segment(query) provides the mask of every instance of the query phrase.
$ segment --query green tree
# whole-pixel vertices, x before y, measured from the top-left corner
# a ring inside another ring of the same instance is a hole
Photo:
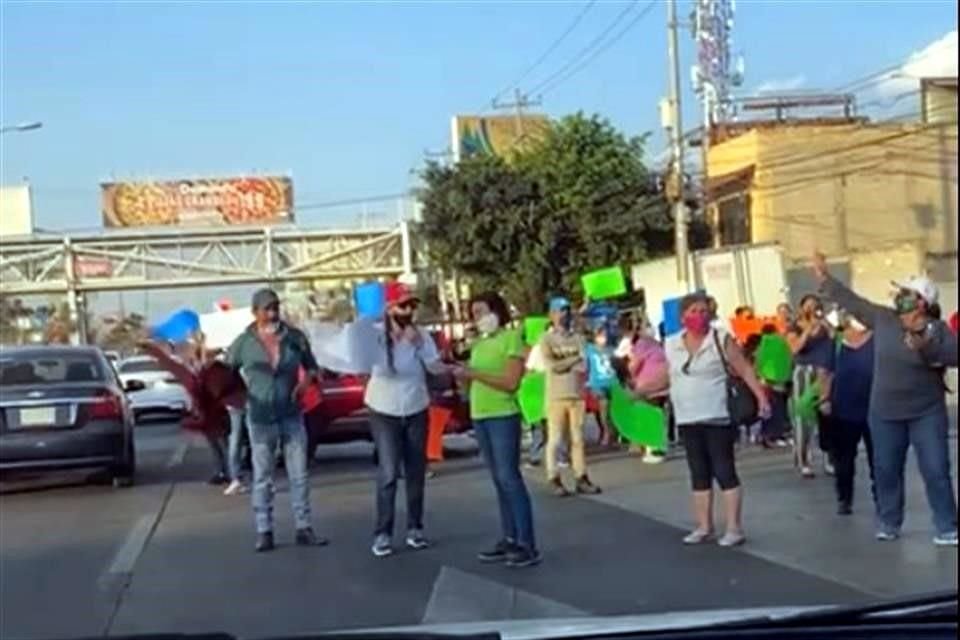
[[[499,288],[524,312],[542,311],[547,297],[555,292],[580,293],[579,276],[586,271],[615,264],[628,265],[672,251],[672,228],[668,206],[643,162],[644,138],[626,138],[604,119],[576,114],[556,122],[539,142],[507,160],[491,157],[471,158],[451,167],[430,163],[421,176],[425,185],[420,194],[424,218],[419,230],[426,242],[432,262],[445,269],[454,269],[470,278],[476,288]]]

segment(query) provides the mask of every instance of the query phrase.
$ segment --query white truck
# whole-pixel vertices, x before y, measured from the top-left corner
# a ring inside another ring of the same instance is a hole
[[[693,252],[690,257],[691,289],[705,291],[717,300],[720,317],[730,317],[738,306],[749,305],[760,315],[773,315],[778,304],[790,299],[782,250],[776,242],[750,245],[739,245]],[[686,294],[678,279],[676,258],[668,257],[636,265],[631,268],[631,278],[634,289],[643,289],[648,318],[656,327],[662,320],[663,302]]]

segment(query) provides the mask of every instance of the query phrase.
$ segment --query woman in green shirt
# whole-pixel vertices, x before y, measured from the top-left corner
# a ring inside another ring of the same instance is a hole
[[[505,301],[497,293],[488,293],[475,297],[471,304],[472,318],[480,336],[472,346],[469,366],[458,370],[458,377],[470,383],[470,414],[480,447],[494,482],[501,516],[502,539],[491,549],[478,555],[482,562],[503,562],[512,567],[526,567],[539,564],[541,557],[535,543],[531,499],[520,470],[521,454],[521,421],[516,395],[524,370],[524,347],[520,331],[509,327],[510,315]]]

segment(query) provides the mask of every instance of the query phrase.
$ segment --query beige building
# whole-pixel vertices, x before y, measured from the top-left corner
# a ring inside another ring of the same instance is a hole
[[[817,249],[833,257],[867,253],[887,247],[911,246],[926,258],[925,267],[944,281],[956,281],[957,239],[957,79],[923,81],[916,116],[910,121],[872,123],[862,118],[848,117],[801,120],[779,119],[731,124],[715,133],[707,154],[708,213],[715,225],[717,244],[780,242],[787,260],[804,261]]]

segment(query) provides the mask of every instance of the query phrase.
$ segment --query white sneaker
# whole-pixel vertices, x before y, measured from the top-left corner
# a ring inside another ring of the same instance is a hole
[[[875,535],[876,540],[883,542],[894,541],[899,538],[899,534],[890,531],[882,530],[878,530]]]
[[[371,550],[374,556],[380,558],[387,557],[393,553],[392,543],[390,537],[381,533],[375,537]]]
[[[229,496],[239,494],[247,493],[248,489],[247,489],[246,485],[238,480],[233,480],[224,490],[224,495]]]
[[[727,532],[718,540],[718,545],[722,547],[734,547],[742,545],[747,540],[744,534],[740,532]]]
[[[413,529],[408,532],[405,540],[407,547],[413,550],[421,550],[429,548],[431,546],[429,541],[425,536],[422,530],[418,529]]]
[[[646,464],[660,464],[665,461],[665,457],[666,456],[652,453],[647,453],[642,457],[642,462]]]
[[[958,547],[958,534],[955,530],[954,532],[945,534],[938,534],[933,539],[934,545],[942,547]]]
[[[683,544],[688,545],[695,545],[702,544],[711,540],[713,536],[713,532],[697,529],[683,538]]]

